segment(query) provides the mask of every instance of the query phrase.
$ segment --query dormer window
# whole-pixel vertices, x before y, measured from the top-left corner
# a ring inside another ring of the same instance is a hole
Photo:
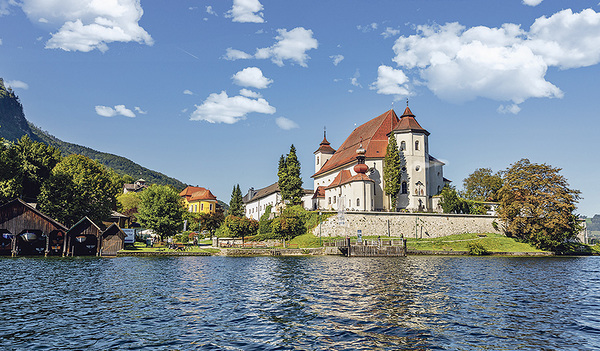
[[[419,141],[415,141],[415,150],[418,151],[419,149]]]

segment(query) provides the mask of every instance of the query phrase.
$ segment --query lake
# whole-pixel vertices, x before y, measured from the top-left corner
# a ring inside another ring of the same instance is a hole
[[[600,348],[600,257],[549,257],[545,258],[412,256],[392,258],[298,257],[214,257],[133,258],[0,258],[4,277],[0,282],[0,350],[291,350],[595,350]]]

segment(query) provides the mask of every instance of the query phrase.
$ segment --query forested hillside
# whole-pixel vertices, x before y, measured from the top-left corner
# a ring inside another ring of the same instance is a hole
[[[15,141],[19,139],[24,135],[28,135],[33,141],[39,141],[58,148],[63,156],[67,156],[73,154],[79,154],[97,161],[105,166],[113,169],[119,174],[127,174],[131,176],[135,179],[143,178],[149,184],[170,185],[181,191],[186,185],[180,181],[160,173],[141,166],[126,158],[111,154],[97,151],[87,147],[65,142],[38,128],[27,121],[24,115],[22,106],[18,98],[10,88],[6,88],[1,77],[0,79],[0,137],[11,141]]]

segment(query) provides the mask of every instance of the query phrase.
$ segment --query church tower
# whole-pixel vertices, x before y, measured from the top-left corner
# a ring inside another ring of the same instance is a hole
[[[320,144],[319,148],[314,152],[315,158],[315,173],[317,173],[323,166],[333,155],[337,151],[332,148],[326,138],[326,130],[324,130],[324,136],[323,140]],[[314,189],[317,190],[316,180]]]
[[[416,121],[415,116],[408,106],[407,106],[399,121],[394,128],[392,132],[396,138],[401,157],[402,165],[401,189],[398,198],[398,207],[408,209],[414,211],[426,211],[430,209],[429,199],[432,195],[428,185],[430,181],[429,176],[430,161],[428,139],[430,133],[426,130]]]

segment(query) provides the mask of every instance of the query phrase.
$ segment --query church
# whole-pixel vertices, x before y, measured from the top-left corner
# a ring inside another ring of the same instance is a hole
[[[397,143],[401,161],[401,187],[396,204],[391,205],[391,211],[408,211],[441,212],[439,195],[444,185],[450,182],[442,176],[444,163],[430,155],[428,139],[430,133],[419,124],[408,105],[399,119],[393,109],[357,127],[336,151],[327,140],[325,132],[323,140],[314,154],[315,163],[313,204],[315,208],[326,210],[375,211],[390,211],[390,198],[384,192],[385,187],[383,174],[384,164],[389,136],[393,135]]]

